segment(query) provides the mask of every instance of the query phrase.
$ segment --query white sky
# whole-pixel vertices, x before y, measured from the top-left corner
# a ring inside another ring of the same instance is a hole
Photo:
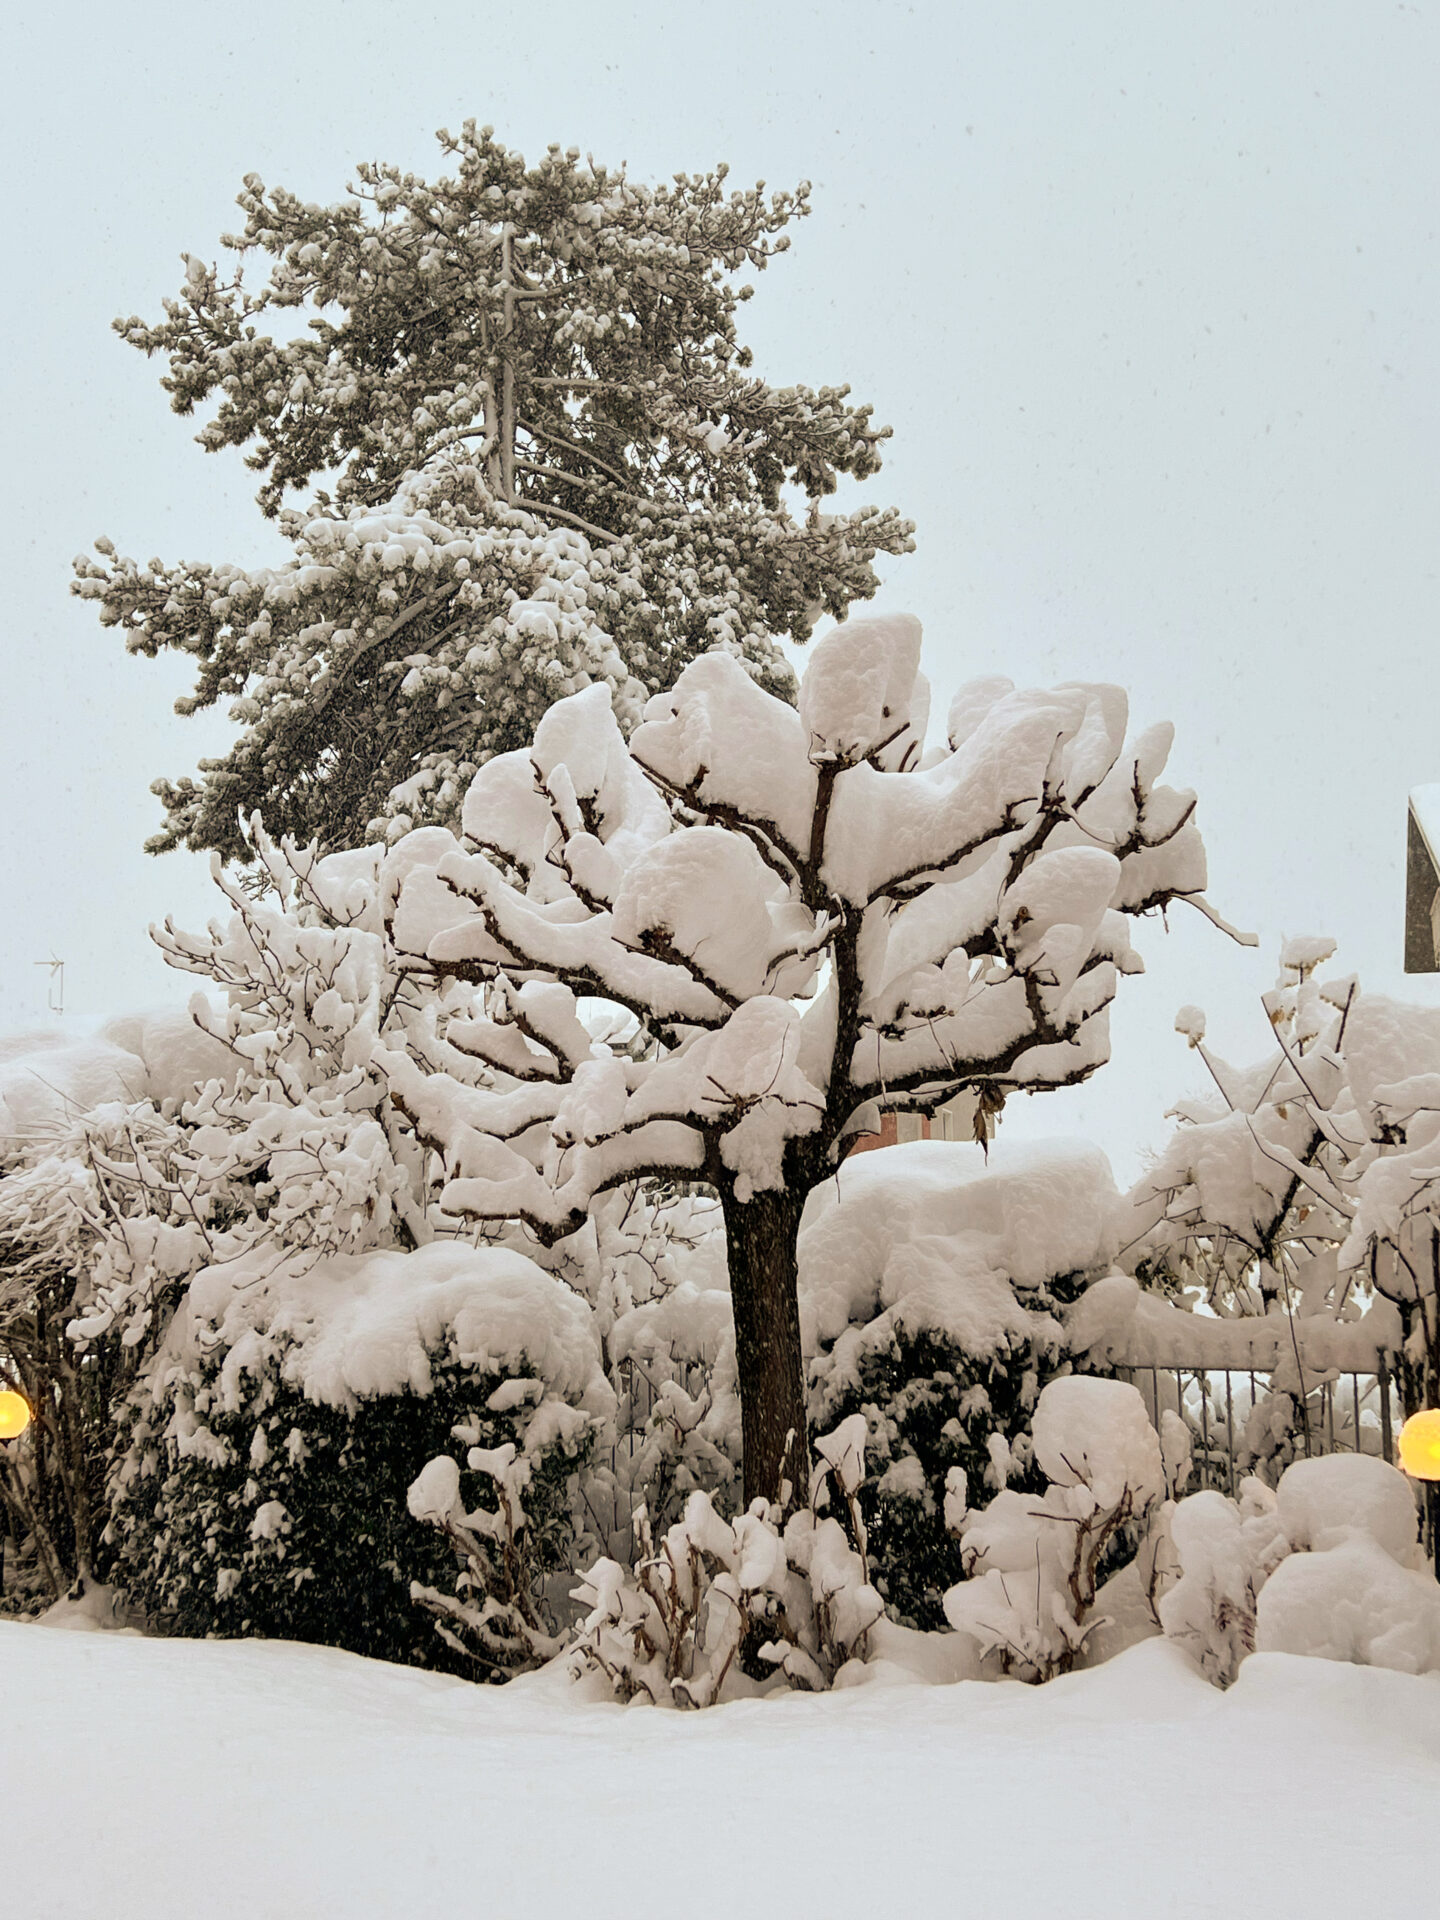
[[[918,553],[888,566],[882,604],[919,613],[940,705],[963,678],[1001,670],[1023,683],[1105,677],[1128,686],[1136,721],[1176,721],[1172,777],[1198,788],[1216,905],[1262,937],[1259,956],[1240,952],[1187,910],[1141,932],[1151,974],[1122,984],[1111,1065],[1089,1088],[1023,1105],[1008,1127],[1090,1133],[1127,1177],[1193,1068],[1170,1023],[1181,1002],[1205,1005],[1220,1050],[1250,1058],[1265,1045],[1258,993],[1271,982],[1282,932],[1330,931],[1367,986],[1440,1004],[1440,984],[1401,975],[1406,789],[1440,775],[1436,651],[1440,430],[1440,6],[1247,0],[1242,4],[753,4],[374,4],[118,7],[29,8],[7,28],[4,541],[9,590],[0,714],[0,1033],[45,1022],[45,957],[66,960],[66,1022],[184,996],[143,933],[166,912],[195,925],[213,911],[203,862],[139,852],[160,816],[147,784],[220,747],[228,724],[172,717],[185,663],[136,661],[66,592],[70,557],[103,531],[131,554],[260,562],[276,553],[239,455],[203,456],[157,386],[160,371],[108,332],[113,314],[157,314],[186,249],[213,257],[245,171],[320,201],[339,198],[357,158],[439,171],[432,130],[474,116],[527,155],[556,138],[649,179],[729,160],[736,183],[814,181],[814,210],[743,316],[760,371],[777,382],[846,380],[896,430],[886,467],[865,497],[897,504],[918,523]]]

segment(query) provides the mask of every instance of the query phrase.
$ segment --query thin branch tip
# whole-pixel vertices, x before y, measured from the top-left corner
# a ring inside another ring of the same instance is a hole
[[[1221,931],[1242,947],[1258,948],[1260,943],[1258,933],[1240,930],[1229,922],[1200,894],[1180,894],[1175,898],[1192,906]]]

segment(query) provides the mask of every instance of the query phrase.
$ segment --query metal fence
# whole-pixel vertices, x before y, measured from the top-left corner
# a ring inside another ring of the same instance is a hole
[[[1286,1460],[1343,1452],[1364,1452],[1395,1464],[1395,1435],[1402,1415],[1391,1368],[1382,1356],[1373,1370],[1340,1371],[1310,1387],[1304,1397],[1274,1394],[1268,1376],[1258,1369],[1214,1366],[1116,1365],[1115,1373],[1138,1388],[1158,1432],[1167,1411],[1182,1418],[1190,1434],[1192,1468],[1189,1489],[1213,1488],[1235,1495],[1240,1479],[1278,1453]],[[1265,1452],[1264,1409],[1272,1404],[1277,1417],[1269,1436],[1280,1443],[1282,1415],[1286,1442]]]

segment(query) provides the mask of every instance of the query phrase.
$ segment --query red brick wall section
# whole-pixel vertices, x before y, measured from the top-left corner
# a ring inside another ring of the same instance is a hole
[[[898,1144],[898,1119],[895,1113],[887,1112],[882,1115],[880,1132],[876,1134],[867,1134],[859,1136],[850,1149],[850,1153],[856,1154]],[[921,1116],[922,1138],[931,1138],[931,1124],[928,1116]]]

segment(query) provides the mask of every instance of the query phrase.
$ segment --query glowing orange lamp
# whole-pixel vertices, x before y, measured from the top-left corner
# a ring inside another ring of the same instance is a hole
[[[1416,1412],[1403,1424],[1398,1441],[1401,1465],[1408,1474],[1415,1478],[1432,1482],[1440,1481],[1440,1408]]]
[[[0,1391],[0,1439],[13,1439],[23,1434],[31,1423],[32,1415],[30,1406],[22,1394],[10,1389]]]

